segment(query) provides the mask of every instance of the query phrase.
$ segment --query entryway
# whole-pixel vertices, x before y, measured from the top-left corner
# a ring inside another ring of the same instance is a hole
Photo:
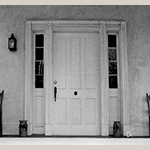
[[[62,136],[98,136],[102,135],[107,136],[112,132],[112,127],[113,121],[120,121],[122,125],[122,128],[125,123],[129,124],[125,117],[127,108],[124,109],[126,97],[123,95],[128,93],[127,88],[127,81],[127,76],[124,76],[127,68],[126,63],[119,63],[126,61],[126,58],[121,59],[126,53],[125,47],[121,46],[125,37],[124,28],[120,28],[120,22],[90,21],[28,21],[26,24],[26,33],[25,76],[25,118],[28,120],[29,130],[28,134],[40,134]],[[115,45],[110,45],[115,42]]]

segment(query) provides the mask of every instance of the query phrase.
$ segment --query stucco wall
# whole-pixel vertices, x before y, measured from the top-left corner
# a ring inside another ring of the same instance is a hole
[[[0,9],[0,90],[5,90],[5,93],[3,105],[3,124],[4,134],[18,134],[18,128],[19,120],[23,118],[23,109],[24,87],[24,72],[25,32],[25,21],[28,20],[119,20],[123,20],[127,22],[128,59],[129,73],[130,109],[130,125],[137,125],[142,124],[147,126],[147,129],[140,133],[137,132],[137,134],[142,135],[148,134],[148,122],[147,105],[145,97],[145,93],[148,92],[150,93],[150,31],[150,6],[1,6]],[[9,51],[7,47],[8,37],[10,37],[11,33],[14,33],[17,39],[18,43],[18,50],[14,53]]]

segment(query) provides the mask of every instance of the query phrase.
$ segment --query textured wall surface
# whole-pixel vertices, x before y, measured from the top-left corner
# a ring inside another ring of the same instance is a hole
[[[145,97],[145,93],[150,91],[150,25],[150,6],[13,6],[0,6],[0,90],[5,90],[5,94],[3,106],[3,114],[4,130],[4,134],[18,134],[18,128],[14,125],[18,125],[20,119],[23,119],[23,109],[24,87],[24,69],[25,35],[25,21],[28,20],[115,20],[119,21],[123,20],[127,22],[128,60],[129,71],[130,111],[130,124],[143,124],[143,125],[148,123],[147,109],[147,105]],[[9,51],[7,47],[8,37],[10,37],[11,33],[14,33],[17,39],[18,43],[18,50],[14,53]],[[9,124],[13,124],[10,128]],[[15,126],[13,129],[13,125]]]

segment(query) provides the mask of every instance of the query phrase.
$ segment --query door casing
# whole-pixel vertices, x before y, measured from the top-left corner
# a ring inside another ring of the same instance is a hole
[[[33,60],[32,37],[35,31],[43,31],[45,36],[45,68],[45,109],[45,135],[53,135],[53,112],[52,101],[49,100],[53,98],[53,87],[48,85],[53,85],[53,75],[50,73],[53,72],[52,56],[53,44],[53,33],[56,32],[97,32],[99,33],[100,46],[99,65],[101,68],[101,77],[100,82],[101,80],[100,100],[101,98],[100,107],[100,131],[101,135],[105,136],[109,136],[109,99],[108,92],[109,94],[108,79],[108,63],[107,38],[107,31],[114,31],[118,33],[119,38],[118,36],[120,48],[119,54],[120,58],[119,66],[120,68],[120,86],[121,92],[120,90],[121,110],[121,120],[123,135],[125,135],[126,130],[129,125],[129,100],[128,71],[127,50],[126,27],[126,22],[122,21],[26,21],[25,45],[25,82],[24,105],[24,119],[28,120],[28,135],[30,135],[34,132],[32,130],[33,120],[32,116],[33,110],[32,111],[33,105],[33,64],[32,66]]]

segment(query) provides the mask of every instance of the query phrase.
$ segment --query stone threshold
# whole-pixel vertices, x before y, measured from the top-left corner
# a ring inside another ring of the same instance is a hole
[[[110,139],[111,138],[128,138],[124,136],[119,137],[109,136],[59,136],[61,135],[53,136],[46,136],[42,134],[32,134],[34,135],[26,136],[12,135],[2,135],[0,138],[105,138],[103,139],[108,138]],[[150,138],[150,136],[132,136],[134,137],[130,137],[133,138]]]

